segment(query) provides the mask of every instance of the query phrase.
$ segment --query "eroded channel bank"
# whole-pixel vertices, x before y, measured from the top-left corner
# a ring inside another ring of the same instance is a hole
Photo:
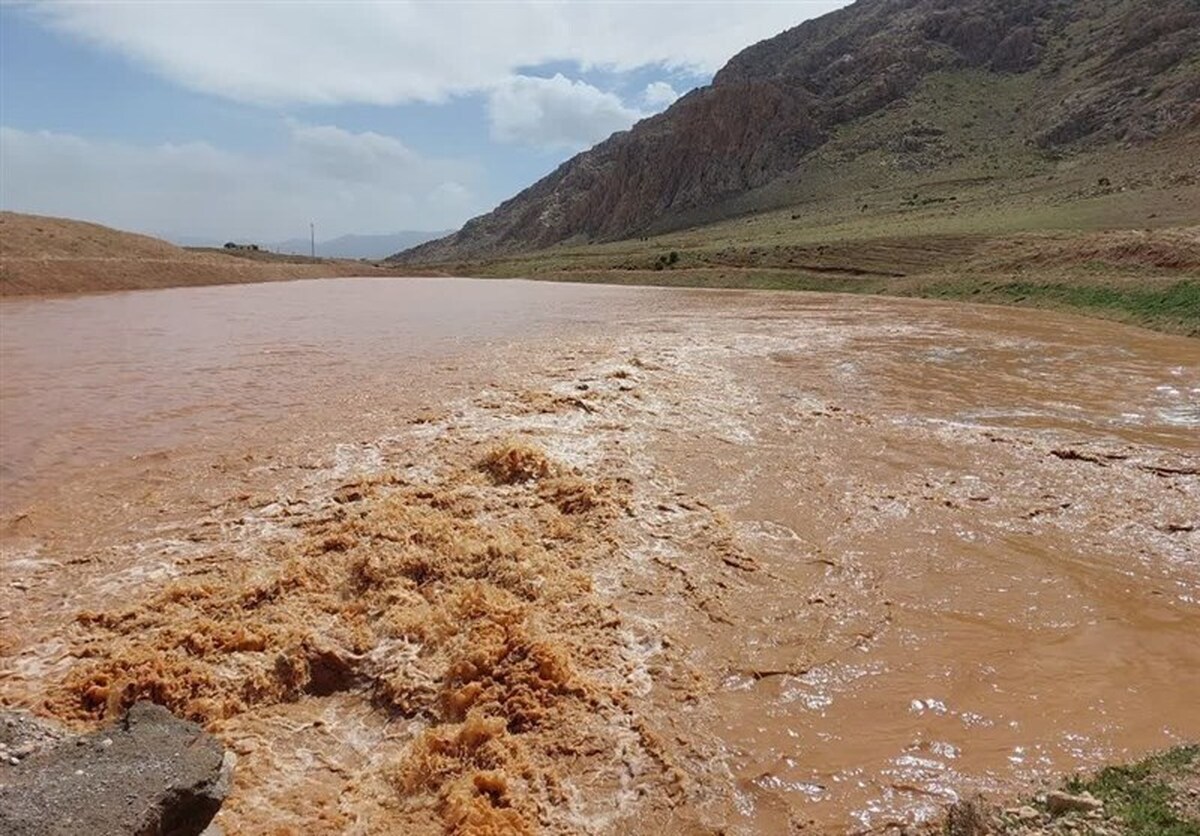
[[[172,356],[176,385],[136,357],[107,365],[97,352],[87,378],[114,423],[79,414],[54,417],[71,455],[38,459],[4,525],[4,700],[86,724],[143,695],[205,722],[240,754],[235,791],[218,818],[230,832],[472,828],[493,825],[556,831],[777,832],[789,826],[875,829],[932,815],[946,800],[978,788],[1012,794],[1045,777],[1200,736],[1190,696],[1200,690],[1199,454],[1200,351],[1194,342],[1070,317],[881,299],[513,285],[498,317],[463,305],[470,282],[371,283],[371,304],[335,302],[315,285],[274,285],[257,301],[230,288],[164,294],[234,293],[246,322],[225,365],[196,362],[197,350]],[[221,375],[251,383],[226,394],[237,409],[194,402],[198,382],[221,392]],[[5,432],[5,465],[47,441]],[[279,313],[289,286],[304,288],[315,308]],[[251,336],[288,322],[269,352],[245,348]],[[156,408],[195,409],[166,437]],[[11,343],[6,346],[6,429],[12,413]],[[162,319],[151,300],[136,300],[147,328]],[[128,390],[130,375],[158,388]],[[52,386],[39,398],[73,399]]]

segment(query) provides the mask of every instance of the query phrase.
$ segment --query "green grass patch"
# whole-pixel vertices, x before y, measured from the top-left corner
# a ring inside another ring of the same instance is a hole
[[[1052,282],[963,280],[934,283],[918,288],[913,295],[928,297],[1015,304],[1071,309],[1084,313],[1118,319],[1191,336],[1200,336],[1200,281],[1187,279],[1168,284],[1141,286],[1125,286],[1103,283],[1085,284]]]
[[[1034,307],[1061,310],[1129,323],[1165,332],[1200,338],[1200,279],[1128,281],[1126,276],[1110,279],[1098,276],[1060,280],[1032,281],[1018,278],[989,276],[936,275],[895,280],[885,277],[818,274],[776,269],[682,269],[650,270],[560,269],[532,270],[527,263],[516,269],[483,269],[469,274],[485,277],[523,277],[549,281],[692,288],[778,290],[888,295]]]
[[[1175,792],[1165,779],[1200,767],[1200,745],[1188,745],[1175,748],[1130,765],[1108,767],[1091,778],[1074,778],[1066,784],[1069,791],[1077,793],[1087,791],[1105,802],[1106,811],[1120,817],[1126,825],[1128,836],[1200,836],[1200,821],[1182,818],[1170,805]]]

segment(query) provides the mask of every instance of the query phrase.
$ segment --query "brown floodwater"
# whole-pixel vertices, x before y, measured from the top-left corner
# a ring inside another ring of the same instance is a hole
[[[974,790],[1010,797],[1060,775],[1200,736],[1200,342],[1054,313],[894,299],[455,280],[368,279],[184,289],[0,303],[0,454],[6,576],[0,619],[7,635],[0,700],[31,706],[76,663],[74,612],[126,603],[184,575],[218,572],[222,553],[256,554],[325,513],[322,498],[348,478],[397,471],[410,481],[436,483],[438,462],[469,458],[478,443],[518,435],[576,472],[632,485],[628,508],[611,522],[612,553],[587,565],[595,592],[617,615],[609,634],[622,666],[596,676],[625,689],[629,710],[662,741],[656,759],[677,765],[692,787],[670,803],[632,754],[614,792],[568,793],[541,822],[553,831],[690,832],[703,825],[739,833],[874,830],[930,818],[947,802]],[[231,739],[321,720],[337,770],[315,766],[308,742],[271,738],[270,757],[243,751],[244,781],[221,818],[232,832],[255,832],[278,820],[306,829],[305,794],[338,796],[347,820],[364,820],[345,775],[372,768],[403,736],[354,695],[336,694],[244,714],[223,732]],[[606,787],[581,773],[565,759],[561,785]]]
[[[347,279],[338,281],[308,281],[125,292],[69,298],[0,300],[0,494],[8,505],[41,479],[62,474],[65,468],[87,466],[233,432],[313,409],[322,399],[343,397],[373,374],[393,377],[388,386],[418,389],[427,381],[428,368],[468,347],[478,350],[557,327],[584,328],[612,312],[599,305],[631,309],[637,294],[618,299],[600,289],[578,285],[547,296],[520,283]]]

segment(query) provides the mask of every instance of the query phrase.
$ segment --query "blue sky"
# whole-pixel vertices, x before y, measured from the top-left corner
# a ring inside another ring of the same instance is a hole
[[[519,191],[579,151],[669,106],[676,96],[704,83],[738,49],[845,3],[829,0],[801,2],[561,2],[177,3],[4,3],[0,8],[0,206],[6,209],[81,218],[157,235],[273,240],[303,235],[311,218],[325,238],[342,234],[453,228]]]

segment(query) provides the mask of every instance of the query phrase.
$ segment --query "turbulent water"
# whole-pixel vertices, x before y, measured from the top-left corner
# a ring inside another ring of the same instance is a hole
[[[1200,736],[1200,351],[1197,342],[1057,314],[874,298],[660,290],[452,280],[335,280],[0,303],[3,591],[0,698],[85,724],[146,695],[209,724],[240,756],[236,791],[219,818],[230,832],[514,829],[599,832],[870,830],[927,819],[968,791],[1006,796],[1063,773]]]

